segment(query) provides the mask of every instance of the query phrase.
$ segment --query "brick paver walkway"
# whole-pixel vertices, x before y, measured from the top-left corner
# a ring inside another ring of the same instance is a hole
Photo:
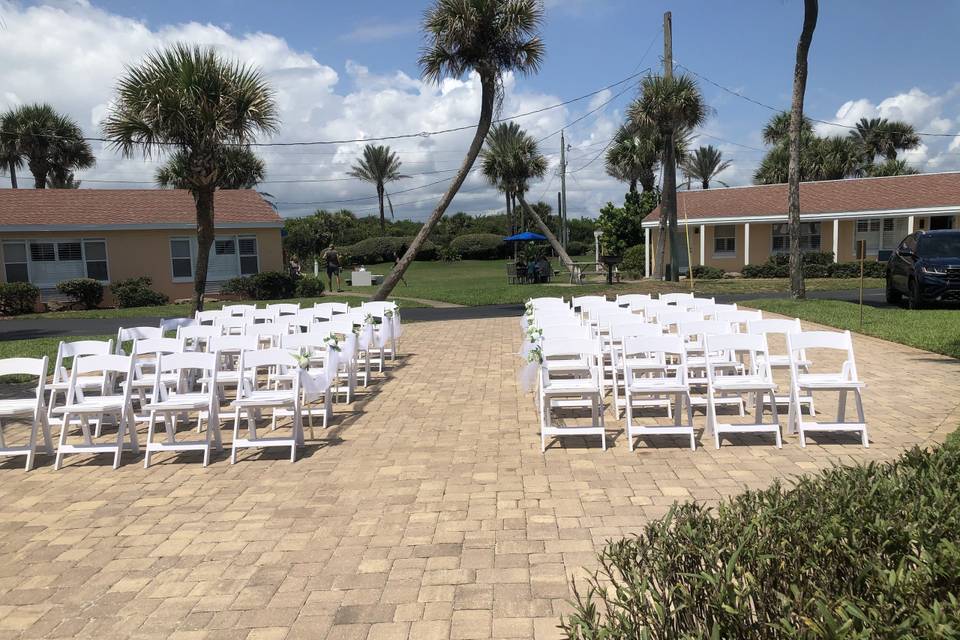
[[[823,439],[803,450],[790,435],[780,451],[764,438],[714,449],[708,438],[696,452],[670,441],[629,452],[622,436],[604,453],[595,442],[570,440],[541,454],[532,399],[517,395],[518,323],[511,318],[411,325],[404,336],[405,362],[350,412],[341,406],[328,438],[291,465],[280,451],[266,455],[248,451],[234,467],[221,457],[204,470],[197,456],[160,455],[150,471],[128,457],[121,470],[111,471],[107,458],[70,457],[64,470],[53,472],[45,456],[35,472],[23,473],[20,460],[0,464],[0,637],[332,639],[554,637],[558,617],[568,610],[569,581],[594,565],[596,550],[608,539],[630,533],[680,499],[712,500],[838,462],[890,458],[906,447],[940,439],[960,421],[960,362],[868,338],[856,338],[859,366],[869,385],[866,402],[873,446],[865,450],[853,439]]]

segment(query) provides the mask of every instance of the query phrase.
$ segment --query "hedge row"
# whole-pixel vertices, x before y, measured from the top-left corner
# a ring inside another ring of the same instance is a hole
[[[860,277],[860,262],[843,262],[845,263],[817,264],[803,264],[804,278],[845,278]],[[755,265],[751,264],[745,265],[741,271],[742,275],[747,278],[784,278],[789,277],[789,265],[768,262],[763,264]],[[886,264],[881,262],[867,261],[863,264],[865,277],[882,278],[886,273]]]
[[[395,258],[403,255],[410,245],[413,239],[412,237],[401,237],[387,236],[367,238],[352,245],[345,246],[338,250],[341,255],[341,264],[372,264],[386,262],[393,262]],[[439,259],[439,252],[436,244],[429,240],[424,242],[415,259],[427,261]]]
[[[675,506],[665,518],[646,525],[638,536],[610,543],[600,555],[601,571],[577,597],[573,614],[561,622],[568,639],[642,638],[653,640],[681,638],[793,639],[960,638],[960,455],[959,447],[947,445],[933,451],[914,449],[893,462],[833,468],[813,477],[800,477],[790,489],[778,483],[765,490],[747,492],[713,509],[693,502]]]

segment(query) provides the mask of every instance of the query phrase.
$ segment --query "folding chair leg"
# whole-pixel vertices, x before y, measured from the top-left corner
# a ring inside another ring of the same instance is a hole
[[[775,390],[771,389],[770,391],[771,409],[773,423],[777,425],[776,436],[776,442],[777,448],[782,448],[782,437],[779,422],[779,415],[776,403],[776,395]]]
[[[855,399],[858,417],[858,422],[864,425],[861,432],[862,436],[862,443],[865,448],[869,448],[869,441],[862,401],[862,396],[859,389],[855,389],[854,392]]]
[[[147,469],[150,465],[152,453],[150,447],[154,437],[154,430],[156,417],[155,412],[151,411],[148,420],[146,447],[144,462],[144,468]]]
[[[845,415],[847,395],[847,391],[842,389],[839,393],[838,407],[837,414],[837,422],[845,422]]]
[[[236,407],[234,414],[234,422],[233,437],[230,461],[231,459],[231,464],[235,464],[236,460],[237,442],[239,435],[240,412],[240,408]]]
[[[61,428],[57,451],[55,457],[54,470],[58,470],[61,468],[63,455],[62,447],[66,444],[67,430],[70,418],[70,414],[64,413]]]

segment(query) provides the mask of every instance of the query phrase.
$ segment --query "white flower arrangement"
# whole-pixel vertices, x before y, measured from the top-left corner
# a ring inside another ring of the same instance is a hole
[[[385,318],[393,318],[394,314],[394,311],[390,309],[386,309],[383,314]]]
[[[537,346],[530,350],[527,356],[527,361],[530,363],[543,364],[544,359],[542,350],[540,346]]]
[[[382,323],[382,321],[380,318],[368,313],[365,317],[365,323],[372,325],[378,325]]]
[[[299,352],[294,354],[294,356],[300,369],[308,369],[310,364],[310,350],[304,347]]]
[[[323,343],[328,347],[333,350],[338,352],[341,351],[339,336],[334,333],[332,333],[323,339]]]
[[[542,329],[538,327],[531,325],[527,330],[527,336],[530,343],[538,343],[542,337],[543,333]]]

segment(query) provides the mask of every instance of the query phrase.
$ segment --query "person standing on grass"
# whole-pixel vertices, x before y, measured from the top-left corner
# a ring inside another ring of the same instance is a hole
[[[340,273],[341,269],[339,256],[333,244],[331,244],[321,257],[325,263],[331,291],[334,291],[333,282],[335,276],[337,283],[336,291],[343,292]]]

